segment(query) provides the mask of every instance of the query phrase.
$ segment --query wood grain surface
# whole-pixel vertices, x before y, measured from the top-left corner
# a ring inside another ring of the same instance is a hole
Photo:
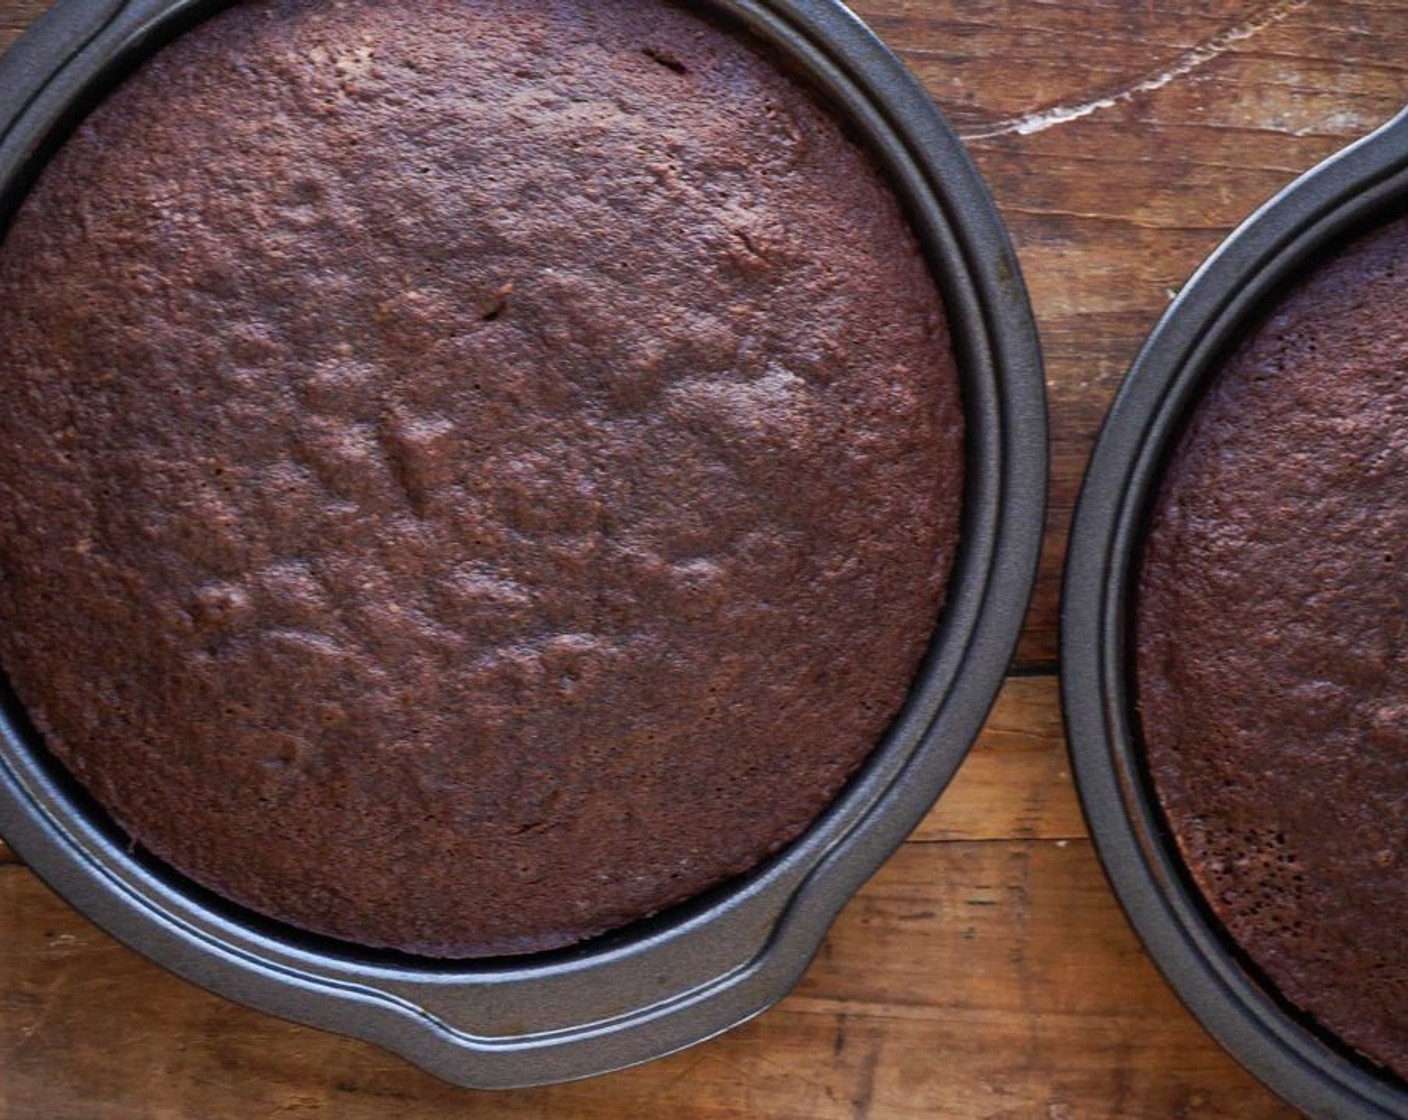
[[[1053,479],[1042,573],[1013,672],[976,748],[935,811],[844,912],[797,992],[750,1024],[667,1060],[579,1084],[495,1095],[450,1088],[374,1048],[241,1009],[172,977],[92,928],[0,847],[0,1118],[6,1120],[214,1120],[218,1118],[622,1118],[1073,1120],[1101,1118],[1280,1120],[1296,1115],[1240,1070],[1181,1008],[1139,948],[1101,875],[1074,798],[1061,732],[1055,679],[1058,584],[1065,534],[1086,456],[1113,391],[1144,336],[1196,264],[1255,206],[1319,160],[1389,118],[1408,98],[1408,0],[1088,0],[857,0],[856,8],[917,73],[960,132],[988,181],[1017,245],[1042,333],[1052,411]],[[0,47],[45,8],[39,0],[0,0]]]

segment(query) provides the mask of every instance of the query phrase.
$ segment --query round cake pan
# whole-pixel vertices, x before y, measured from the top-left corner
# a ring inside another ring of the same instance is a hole
[[[1407,110],[1373,134],[1317,166],[1256,212],[1202,265],[1148,338],[1112,405],[1092,456],[1075,515],[1065,572],[1062,607],[1062,686],[1066,724],[1080,796],[1101,860],[1126,913],[1167,980],[1207,1030],[1268,1087],[1311,1117],[1327,1120],[1379,1120],[1408,1117],[1408,1087],[1322,1034],[1260,982],[1204,904],[1165,826],[1142,757],[1133,704],[1129,625],[1142,531],[1167,456],[1185,419],[1231,344],[1255,321],[1267,300],[1319,256],[1379,221],[1408,210],[1408,114]]]
[[[949,602],[903,712],[858,776],[803,837],[752,875],[646,921],[566,951],[488,961],[439,962],[320,940],[260,918],[210,895],[157,862],[129,852],[125,838],[48,754],[8,691],[0,720],[0,832],[28,864],[78,910],[137,950],[201,986],[267,1012],[378,1043],[450,1082],[477,1087],[521,1087],[602,1073],[678,1050],[742,1022],[781,998],[800,977],[838,910],[904,838],[943,789],[980,728],[1005,672],[1033,583],[1043,518],[1046,465],[1045,399],[1035,330],[1014,256],[991,201],[954,135],[915,79],[842,4],[817,0],[721,0],[707,7],[764,42],[790,71],[801,74],[875,153],[908,211],[946,300],[961,365],[968,434],[963,536]],[[37,170],[89,106],[145,56],[222,5],[181,0],[62,0],[0,61],[0,223],[12,215]]]

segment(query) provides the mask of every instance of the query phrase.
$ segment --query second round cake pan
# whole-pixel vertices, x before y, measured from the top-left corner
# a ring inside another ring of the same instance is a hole
[[[945,301],[959,363],[967,434],[962,534],[947,605],[907,704],[880,746],[827,812],[799,839],[752,874],[656,916],[570,949],[491,961],[438,961],[308,937],[218,899],[151,858],[133,854],[124,835],[49,753],[7,689],[0,747],[0,833],[51,886],[96,923],[156,961],[211,990],[274,1014],[379,1043],[452,1083],[485,1088],[540,1084],[602,1073],[678,1050],[754,1016],[785,994],[801,975],[837,912],[915,825],[944,787],[979,730],[1009,662],[1034,578],[1043,515],[1046,468],[1045,402],[1037,341],[1015,257],[987,193],[954,135],[915,79],[842,4],[782,0],[721,0],[703,7],[763,44],[787,70],[800,74],[875,156],[906,210]],[[0,220],[8,220],[48,155],[89,108],[147,56],[224,5],[160,0],[104,3],[63,0],[0,63]]]
[[[1116,397],[1093,453],[1078,503],[1066,565],[1061,616],[1063,705],[1079,795],[1105,871],[1130,920],[1170,985],[1211,1034],[1268,1087],[1316,1120],[1401,1120],[1408,1115],[1408,1085],[1338,1041],[1282,999],[1232,940],[1193,881],[1160,806],[1141,743],[1133,674],[1133,608],[1144,532],[1165,466],[1189,417],[1229,351],[1264,314],[1269,301],[1330,252],[1377,225],[1408,212],[1408,117],[1408,111],[1304,175],[1245,222],[1195,273],[1146,342]]]

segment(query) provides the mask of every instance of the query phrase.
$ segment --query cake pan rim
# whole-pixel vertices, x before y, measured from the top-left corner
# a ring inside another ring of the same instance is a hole
[[[380,966],[275,946],[266,954],[254,927],[232,923],[247,939],[232,945],[220,916],[196,904],[179,913],[161,907],[143,869],[96,838],[59,788],[45,786],[22,767],[26,750],[14,726],[6,726],[0,760],[0,828],[24,859],[79,909],[141,952],[210,989],[273,1013],[379,1043],[453,1082],[479,1086],[515,1086],[571,1079],[647,1060],[720,1032],[771,1005],[797,981],[838,910],[910,830],[948,781],[981,725],[1012,653],[1034,580],[1045,499],[1046,451],[1045,399],[1035,330],[1016,260],[986,189],[945,121],[916,81],[855,17],[834,0],[711,0],[707,5],[769,40],[815,84],[829,65],[858,95],[896,139],[931,198],[938,228],[916,228],[944,293],[962,364],[970,476],[958,562],[937,648],[911,692],[907,748],[876,747],[886,765],[848,790],[768,872],[734,887],[714,908],[609,951],[597,943],[551,955],[552,962],[510,958],[482,968]],[[58,114],[77,114],[99,70],[157,46],[173,28],[223,5],[184,0],[130,0],[94,8],[80,0],[61,0],[0,66],[0,117],[18,85],[31,91],[0,136],[0,172],[11,192]],[[628,970],[657,946],[708,927],[731,934],[748,952],[703,988],[661,989],[622,1014],[509,1040],[458,1030],[427,1006],[455,1006],[454,988],[488,1000],[544,979],[569,984],[619,958]]]
[[[1408,1086],[1363,1060],[1348,1057],[1286,1010],[1274,993],[1239,964],[1237,952],[1190,881],[1143,772],[1128,677],[1128,603],[1134,583],[1140,535],[1164,458],[1225,349],[1304,264],[1408,201],[1408,108],[1361,139],[1320,162],[1250,215],[1199,267],[1148,336],[1117,393],[1095,445],[1076,506],[1063,578],[1061,617],[1062,707],[1078,793],[1101,863],[1122,907],[1154,962],[1181,1000],[1221,1045],[1273,1091],[1316,1120],[1384,1120],[1408,1117]]]

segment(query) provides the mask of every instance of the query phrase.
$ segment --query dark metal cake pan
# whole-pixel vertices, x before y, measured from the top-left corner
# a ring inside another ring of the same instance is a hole
[[[1194,887],[1164,822],[1144,764],[1134,708],[1129,620],[1142,533],[1165,462],[1187,417],[1230,347],[1259,316],[1267,301],[1322,254],[1382,220],[1408,211],[1408,116],[1407,110],[1376,132],[1315,167],[1255,213],[1203,264],[1150,335],[1117,395],[1094,450],[1075,516],[1064,578],[1061,659],[1065,716],[1079,793],[1104,868],[1131,922],[1171,986],[1214,1037],[1269,1087],[1308,1115],[1323,1120],[1382,1120],[1408,1117],[1408,1086],[1338,1044],[1280,1000],[1243,960]]]
[[[967,427],[967,479],[961,544],[946,609],[906,706],[865,767],[804,836],[749,876],[657,916],[571,949],[517,958],[448,962],[362,948],[300,933],[229,904],[140,853],[51,757],[7,688],[0,700],[0,833],[55,890],[92,920],[153,960],[216,992],[273,1014],[379,1043],[450,1082],[477,1087],[514,1087],[590,1076],[660,1056],[716,1034],[766,1009],[796,983],[840,908],[911,830],[947,783],[982,724],[1008,664],[1032,586],[1041,536],[1046,474],[1045,397],[1035,331],[1014,255],[983,184],[952,132],[915,79],[849,11],[831,0],[721,0],[703,6],[764,42],[786,68],[803,76],[874,152],[910,216],[946,301],[960,365]],[[224,5],[194,0],[61,0],[0,62],[0,223],[8,220],[47,155],[106,90],[165,42]]]

